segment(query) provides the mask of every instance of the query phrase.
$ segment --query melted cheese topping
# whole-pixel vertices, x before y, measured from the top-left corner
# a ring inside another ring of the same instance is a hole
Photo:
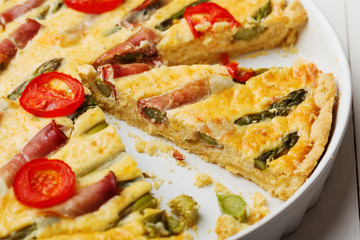
[[[77,117],[74,126],[70,118],[57,118],[56,122],[70,129],[67,134],[69,138],[68,143],[48,158],[53,159],[60,159],[67,163],[72,169],[77,177],[77,188],[83,188],[99,180],[107,174],[110,170],[114,172],[118,181],[128,181],[142,176],[142,172],[137,167],[135,160],[125,152],[124,146],[114,127],[109,126],[93,134],[85,134],[89,129],[105,120],[104,114],[98,106]],[[143,181],[139,181],[125,188],[123,192],[106,203],[98,211],[73,219],[63,219],[45,218],[41,210],[27,207],[18,202],[15,197],[12,189],[8,190],[0,200],[0,236],[2,237],[32,224],[36,221],[41,228],[36,234],[40,236],[50,236],[63,233],[70,233],[73,228],[77,231],[90,231],[96,225],[95,230],[104,230],[109,222],[113,221],[121,210],[140,197],[151,190],[151,184]],[[24,145],[43,127],[52,120],[35,117],[25,111],[16,103],[3,98],[1,104],[3,115],[0,125],[0,129],[2,154],[1,160],[3,164],[21,150]],[[103,224],[93,224],[100,219]],[[50,227],[46,224],[51,222]]]
[[[3,106],[6,105],[5,109],[3,111],[3,117],[0,123],[0,166],[1,166],[11,159],[14,156],[21,151],[28,141],[33,137],[44,127],[50,123],[53,119],[35,117],[24,110],[16,103],[8,100],[2,97],[0,100]],[[65,132],[68,138],[73,128],[73,122],[68,118],[56,118],[56,123],[64,126],[69,130]]]
[[[182,86],[191,81],[202,79],[206,79],[209,83],[211,92],[216,92],[233,84],[232,80],[224,67],[217,65],[210,67],[206,65],[194,65],[192,66],[188,66],[166,67],[156,68],[144,73],[117,79],[114,83],[117,91],[122,93],[118,98],[126,98],[130,97],[138,100],[162,94],[162,93],[170,91]]]

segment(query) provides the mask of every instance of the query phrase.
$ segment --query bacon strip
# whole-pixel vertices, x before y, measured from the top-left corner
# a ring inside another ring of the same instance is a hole
[[[41,24],[36,21],[32,19],[26,19],[26,22],[19,26],[10,36],[14,41],[16,45],[19,49],[23,49],[27,44],[30,40],[34,38],[42,26]]]
[[[113,172],[111,170],[103,179],[87,187],[82,189],[72,197],[66,201],[60,204],[53,207],[49,208],[44,211],[45,213],[52,214],[63,217],[69,217],[74,218],[97,210],[106,202],[114,196],[119,194],[120,190],[116,183],[116,178]]]
[[[13,182],[14,177],[18,170],[24,165],[28,162],[34,159],[47,156],[51,153],[57,150],[61,147],[66,143],[67,139],[66,135],[58,128],[62,127],[58,125],[53,121],[46,126],[35,135],[25,146],[21,152],[16,155],[8,162],[0,168],[0,177],[6,184],[9,189]]]
[[[150,70],[150,68],[148,64],[142,63],[133,63],[131,64],[122,64],[124,65],[118,64],[106,64],[98,68],[98,72],[102,78],[102,79],[107,81],[112,78],[118,78],[141,73]]]
[[[182,105],[194,103],[198,101],[204,97],[210,94],[210,89],[208,81],[204,79],[193,81],[186,84],[180,88],[178,88],[170,92],[151,98],[139,100],[138,105],[141,114],[145,108],[155,108],[163,112],[169,110],[180,107]]]
[[[93,65],[96,70],[100,66],[117,60],[113,58],[120,56],[126,56],[127,54],[140,53],[146,56],[151,56],[157,53],[156,45],[160,41],[160,37],[152,30],[146,28],[142,28],[139,32],[127,40],[126,42],[116,46],[108,51],[98,58],[95,61]],[[144,43],[141,47],[143,41]]]
[[[22,15],[30,10],[35,8],[39,6],[46,1],[44,0],[29,0],[24,3],[20,4],[19,4],[11,8],[0,14],[0,27],[5,28],[5,25],[10,22],[11,22],[18,17]]]

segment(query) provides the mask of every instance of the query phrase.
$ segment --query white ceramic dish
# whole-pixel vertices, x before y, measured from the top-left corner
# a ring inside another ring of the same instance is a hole
[[[198,224],[198,231],[193,235],[197,239],[217,239],[214,230],[216,221],[220,212],[213,187],[197,188],[193,186],[194,174],[200,172],[209,174],[215,182],[219,182],[235,193],[241,193],[247,202],[251,203],[251,196],[256,190],[266,196],[270,214],[260,221],[230,238],[231,239],[261,239],[274,240],[294,230],[299,224],[306,210],[316,203],[322,188],[334,162],[337,151],[343,137],[349,117],[351,102],[351,82],[348,64],[341,45],[334,31],[324,16],[314,3],[308,0],[301,1],[308,12],[309,20],[305,28],[302,32],[296,47],[299,53],[295,54],[287,53],[280,49],[267,51],[267,55],[260,54],[256,57],[247,56],[237,59],[241,65],[255,68],[277,66],[291,66],[299,57],[315,63],[324,72],[331,72],[335,77],[338,88],[339,100],[334,123],[332,136],[326,151],[316,169],[306,182],[291,198],[284,202],[271,196],[255,184],[231,173],[213,164],[206,163],[196,156],[177,148],[182,153],[186,156],[187,167],[178,166],[173,158],[164,154],[153,156],[138,153],[135,149],[135,141],[128,133],[137,135],[148,141],[159,140],[171,145],[168,141],[147,135],[143,132],[120,121],[115,124],[119,128],[119,132],[125,144],[127,152],[137,160],[140,169],[156,177],[149,181],[160,185],[159,189],[153,191],[157,197],[162,198],[162,208],[167,208],[166,203],[171,199],[183,193],[194,197],[200,206],[200,220]]]

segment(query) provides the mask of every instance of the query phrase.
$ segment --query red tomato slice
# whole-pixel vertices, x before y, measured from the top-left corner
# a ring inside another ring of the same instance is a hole
[[[193,34],[195,38],[199,38],[201,35],[195,28],[196,25],[200,23],[207,22],[211,22],[209,23],[214,24],[216,22],[223,22],[225,21],[230,23],[232,27],[234,26],[238,27],[240,25],[228,11],[214,3],[210,2],[206,2],[192,7],[187,7],[184,14],[184,17],[188,23]],[[194,18],[195,15],[199,15],[199,14],[203,15],[201,19],[198,18]]]
[[[42,74],[31,81],[24,90],[19,100],[22,107],[31,114],[41,117],[54,117],[65,116],[71,114],[79,107],[80,107],[84,100],[84,89],[81,83],[77,80],[68,75],[57,72],[51,72],[49,73]]]
[[[233,61],[231,61],[226,67],[229,73],[233,78],[235,80],[242,83],[245,82],[256,75],[256,73],[252,70],[243,71],[239,71],[238,64],[237,62]]]
[[[113,10],[123,2],[123,0],[65,0],[64,3],[69,7],[75,10],[87,13],[98,14]]]
[[[23,203],[25,205],[36,208],[46,208],[60,203],[68,199],[73,193],[75,189],[75,174],[67,164],[60,160],[55,159],[51,160],[44,158],[38,158],[27,163],[15,174],[13,185],[15,195],[19,202]]]

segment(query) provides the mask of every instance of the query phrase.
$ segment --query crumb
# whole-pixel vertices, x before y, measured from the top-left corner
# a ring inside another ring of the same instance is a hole
[[[150,155],[151,156],[159,156],[161,153],[169,155],[169,156],[173,156],[175,149],[170,145],[158,140],[152,140],[148,142],[144,140],[140,137],[134,134],[129,133],[128,135],[134,138],[135,140],[135,148],[137,152],[142,153],[146,153]],[[179,155],[183,155],[180,152]]]
[[[216,233],[218,238],[216,239],[221,240],[222,240],[234,235],[235,234],[240,231],[244,229],[249,226],[246,224],[242,223],[231,216],[229,215],[224,214],[217,219],[215,230]]]
[[[186,167],[187,165],[188,164],[184,161],[176,161],[176,165],[183,167]]]
[[[229,189],[219,182],[216,182],[215,186],[214,188],[215,192],[218,192],[226,194],[232,193],[231,192]]]
[[[158,181],[156,180],[153,181],[153,186],[157,191],[163,183],[164,181],[164,179],[159,179]]]
[[[212,184],[213,182],[212,178],[208,175],[203,173],[197,172],[199,173],[196,173],[194,177],[194,181],[193,185],[199,188],[206,186],[208,186]]]
[[[195,225],[191,227],[192,230],[198,239],[198,233],[199,235],[198,231],[198,227],[199,226]]]
[[[212,233],[212,231],[214,230],[210,229],[206,232],[208,232],[208,234]]]
[[[168,184],[172,184],[172,182],[169,178],[168,183]]]
[[[253,201],[252,206],[249,206],[248,209],[249,212],[248,217],[248,224],[252,225],[253,224],[257,222],[267,215],[269,212],[269,211],[268,207],[264,206],[266,199],[260,192],[255,192],[253,195]]]
[[[175,169],[171,168],[169,169],[169,173],[171,173],[175,171],[173,170]]]
[[[245,58],[255,58],[259,56],[267,56],[269,53],[265,51],[259,51],[261,52],[252,53],[254,54],[250,54]]]
[[[139,138],[139,139],[136,140],[135,148],[137,152],[142,153],[146,152],[145,151],[146,143],[147,142],[143,140]]]
[[[298,49],[295,47],[293,46],[295,45],[291,45],[287,47],[283,47],[282,49],[284,58],[285,56],[286,58],[289,54],[293,54],[294,55],[298,53]]]

